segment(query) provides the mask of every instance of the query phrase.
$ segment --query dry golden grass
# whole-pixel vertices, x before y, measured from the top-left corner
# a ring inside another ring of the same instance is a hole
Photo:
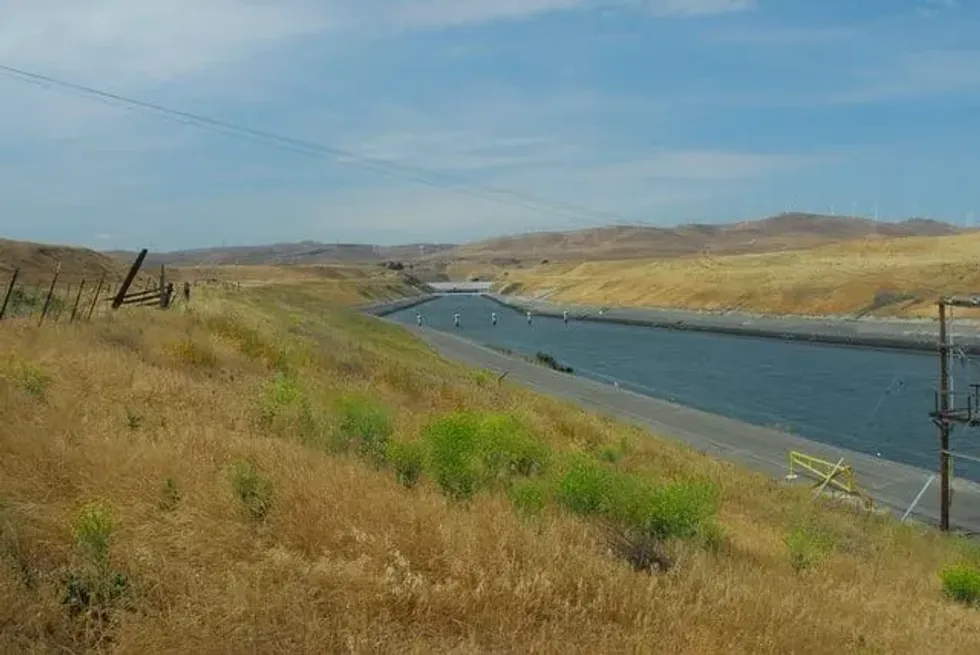
[[[886,519],[812,501],[804,490],[792,489],[646,434],[445,362],[398,328],[329,306],[332,286],[291,282],[232,293],[204,288],[187,311],[135,310],[90,323],[39,328],[14,320],[0,327],[0,652],[240,653],[641,652],[704,655],[710,653],[976,653],[980,638],[980,612],[944,599],[936,572],[947,562],[980,561],[980,551],[964,542]],[[390,410],[395,438],[412,444],[433,417],[464,408],[517,415],[554,453],[617,451],[614,469],[662,480],[708,477],[720,488],[722,534],[708,543],[681,540],[667,545],[677,564],[668,574],[643,574],[606,555],[595,525],[549,504],[537,519],[521,518],[502,492],[480,492],[468,503],[449,502],[427,476],[412,490],[398,485],[392,472],[322,446],[340,397],[359,390]],[[63,603],[69,574],[94,570],[109,589],[124,575],[124,592],[72,618]],[[801,573],[792,568],[784,539],[805,520],[836,541],[837,547]],[[111,509],[115,522],[105,559],[98,559],[100,526],[110,510],[89,513],[87,539],[77,543],[72,527],[81,507],[100,498]],[[294,370],[300,410],[280,398],[269,415],[269,386],[285,370]],[[258,473],[251,492],[233,487],[229,467],[249,461]]]
[[[527,294],[545,292],[553,299],[572,303],[700,309],[729,309],[772,314],[832,315],[863,313],[881,316],[936,317],[935,301],[943,294],[980,292],[980,234],[954,236],[854,241],[800,251],[717,257],[694,257],[662,260],[597,262],[543,266],[527,271],[510,271],[505,279],[520,285],[514,292]],[[962,316],[979,314],[958,310]]]
[[[95,285],[102,275],[114,280],[123,278],[131,262],[118,259],[84,248],[50,245],[0,239],[0,282],[4,289],[14,269],[20,269],[19,281],[23,284],[41,287],[49,284],[58,264],[62,264],[59,279],[62,285],[70,283],[77,285],[83,278],[90,285]]]
[[[226,285],[233,284],[245,289],[287,284],[295,287],[312,286],[317,296],[326,302],[344,305],[393,299],[409,293],[403,276],[375,265],[261,266],[257,265],[175,267],[168,272],[177,282],[190,281],[196,284]]]

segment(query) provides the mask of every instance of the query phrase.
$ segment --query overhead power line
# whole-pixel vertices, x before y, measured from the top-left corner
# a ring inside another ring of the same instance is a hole
[[[342,148],[320,144],[197,114],[173,108],[6,65],[0,63],[0,75],[47,89],[96,100],[106,104],[131,110],[149,112],[171,121],[227,136],[243,139],[314,157],[332,156],[338,164],[349,164],[391,176],[405,178],[421,184],[452,192],[520,207],[560,214],[583,220],[636,224],[642,222],[609,212],[596,210],[568,203],[548,201],[523,193],[499,187],[482,185],[466,181],[454,182],[436,179],[431,173],[418,168],[363,156]]]

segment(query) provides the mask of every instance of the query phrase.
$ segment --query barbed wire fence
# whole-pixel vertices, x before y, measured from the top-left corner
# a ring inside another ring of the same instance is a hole
[[[0,321],[17,320],[35,322],[39,326],[50,323],[90,321],[95,317],[107,315],[123,306],[170,308],[176,299],[174,281],[168,281],[166,268],[161,264],[158,276],[139,274],[148,251],[143,248],[124,276],[103,270],[89,278],[77,273],[66,275],[63,262],[57,262],[51,272],[28,269],[12,268],[3,291],[3,297],[0,306]],[[185,281],[181,297],[186,304],[190,299],[190,283]]]

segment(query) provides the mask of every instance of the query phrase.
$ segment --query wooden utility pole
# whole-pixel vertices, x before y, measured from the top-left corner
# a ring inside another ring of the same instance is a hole
[[[947,299],[941,299],[938,304],[939,314],[939,408],[938,424],[940,448],[940,527],[942,531],[949,531],[950,500],[949,439],[950,435],[949,398],[949,346],[947,328]]]
[[[952,459],[957,454],[950,452],[950,433],[955,424],[974,427],[980,426],[980,385],[971,383],[972,392],[955,394],[951,391],[949,323],[949,307],[980,308],[980,295],[970,297],[942,297],[938,303],[939,327],[938,353],[939,357],[939,384],[936,396],[935,409],[930,415],[938,429],[939,439],[940,513],[940,529],[947,532],[950,528],[950,522]],[[956,397],[962,397],[958,403]],[[965,395],[965,403],[961,399]]]

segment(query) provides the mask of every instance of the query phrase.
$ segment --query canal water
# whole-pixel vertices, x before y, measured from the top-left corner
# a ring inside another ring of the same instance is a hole
[[[821,442],[932,470],[938,468],[938,436],[928,414],[933,408],[938,375],[938,357],[924,353],[877,350],[602,323],[534,316],[528,325],[525,314],[501,306],[479,295],[444,296],[422,305],[394,313],[389,317],[411,325],[420,311],[426,326],[458,334],[477,343],[529,355],[544,351],[575,370],[575,374],[607,382],[617,382],[623,388],[747,422],[788,431]],[[953,366],[954,389],[966,391],[970,382],[980,382],[980,359],[955,359]],[[952,436],[953,450],[980,458],[980,429],[955,427]],[[957,476],[980,481],[980,463],[956,460],[954,470]],[[491,312],[497,312],[497,325],[491,323]],[[453,326],[458,312],[461,325]]]

